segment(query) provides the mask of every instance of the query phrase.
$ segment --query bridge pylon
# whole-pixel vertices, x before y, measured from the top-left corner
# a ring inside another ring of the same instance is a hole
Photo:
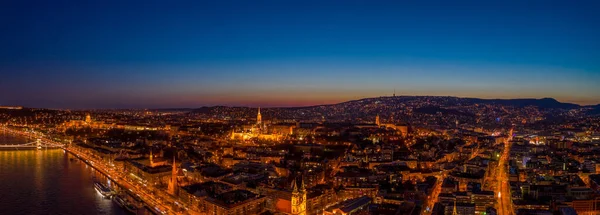
[[[40,138],[38,138],[37,140],[36,138],[36,143],[37,149],[41,149],[42,147],[42,143]]]

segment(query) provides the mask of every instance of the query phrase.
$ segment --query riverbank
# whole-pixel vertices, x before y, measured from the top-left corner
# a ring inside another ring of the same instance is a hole
[[[74,156],[61,149],[33,150],[0,150],[0,193],[2,193],[2,201],[0,201],[0,214],[55,214],[70,215],[91,214],[122,215],[129,214],[120,207],[97,193],[92,183],[96,179],[106,180],[105,176],[82,162],[75,162],[70,159],[77,160]]]
[[[67,153],[69,153],[76,157],[94,169],[125,190],[145,204],[152,214],[177,214],[167,207],[161,204],[155,199],[153,199],[153,195],[144,191],[146,188],[127,181],[126,176],[121,175],[118,171],[112,169],[101,162],[95,161],[94,156],[87,155],[85,151],[79,149],[75,146],[71,146],[68,144],[64,144],[63,150]],[[24,137],[39,139],[55,144],[60,144],[48,138],[45,138],[39,134],[34,132],[21,131],[2,126],[2,132],[7,132],[14,135],[20,135]]]

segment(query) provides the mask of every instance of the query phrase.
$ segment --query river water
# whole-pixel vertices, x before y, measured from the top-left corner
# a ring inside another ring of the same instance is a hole
[[[17,215],[51,214],[64,215],[105,214],[128,214],[110,199],[102,197],[94,188],[93,183],[96,179],[108,185],[106,178],[84,163],[75,159],[69,159],[75,157],[60,149],[36,150],[0,150],[0,214]],[[33,142],[24,138],[9,136],[0,132],[0,144],[9,144]]]

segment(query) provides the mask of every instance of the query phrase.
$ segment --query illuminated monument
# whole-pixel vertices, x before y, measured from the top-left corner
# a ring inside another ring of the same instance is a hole
[[[262,123],[262,116],[260,112],[260,108],[259,106],[256,120],[256,124],[259,125],[263,124]]]
[[[177,188],[178,184],[177,179],[177,169],[175,157],[173,157],[172,167],[171,174],[171,180],[169,181],[168,188],[168,192],[172,195],[177,195]]]
[[[291,214],[296,215],[306,215],[306,211],[307,205],[306,199],[307,195],[305,187],[304,182],[302,179],[301,182],[300,188],[298,188],[297,182],[295,179],[292,183],[292,187],[291,206]]]
[[[148,163],[142,162],[142,163],[151,168],[160,167],[158,166],[163,166],[167,165],[167,160],[161,157],[155,158],[155,155],[153,155],[152,144],[150,144],[150,150]]]
[[[274,132],[272,127],[269,127],[268,124],[262,121],[262,115],[260,111],[260,106],[256,116],[256,124],[251,124],[245,125],[236,131],[232,131],[230,140],[246,140],[254,138],[265,140],[280,140],[283,135],[280,133]],[[289,128],[286,130],[290,130]]]
[[[62,126],[61,127],[62,129],[73,128],[89,127],[94,128],[100,128],[105,126],[104,123],[100,122],[96,122],[92,120],[90,113],[86,114],[86,115],[84,120],[71,120],[64,122]]]

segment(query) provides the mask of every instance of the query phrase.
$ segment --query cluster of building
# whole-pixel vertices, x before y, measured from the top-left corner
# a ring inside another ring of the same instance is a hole
[[[0,112],[0,121],[5,126],[40,131],[85,152],[127,174],[130,180],[156,190],[157,195],[167,195],[174,199],[173,207],[183,214],[443,214],[600,214],[600,120],[596,117],[585,117],[580,110],[550,111],[529,106],[523,107],[474,103],[451,97],[392,98],[363,99],[332,106],[283,109],[274,108],[262,109],[223,107],[205,108],[189,111],[31,111],[21,115]],[[567,117],[572,120],[548,121],[548,114]]]

